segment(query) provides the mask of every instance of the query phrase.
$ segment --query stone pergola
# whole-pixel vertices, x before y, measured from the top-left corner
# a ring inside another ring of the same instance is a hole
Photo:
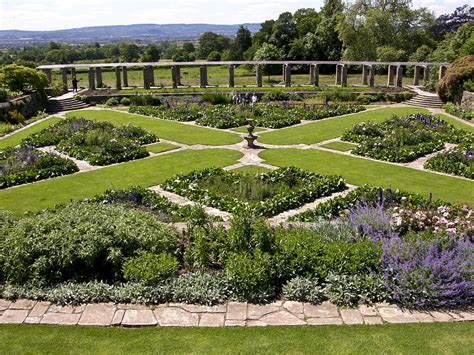
[[[154,68],[169,68],[173,89],[182,86],[180,72],[183,67],[199,67],[199,86],[203,88],[208,87],[208,66],[229,66],[228,87],[235,87],[235,78],[234,74],[235,66],[240,65],[254,66],[256,75],[255,82],[256,87],[263,87],[262,65],[282,65],[282,81],[285,87],[291,87],[291,66],[309,66],[309,86],[319,86],[319,71],[321,65],[334,65],[336,69],[335,86],[347,86],[348,70],[349,66],[362,67],[361,85],[375,86],[376,68],[387,68],[387,86],[403,87],[403,72],[406,67],[414,68],[413,85],[419,85],[419,79],[422,70],[424,81],[428,80],[430,67],[437,67],[440,80],[445,74],[446,70],[450,63],[423,62],[383,62],[361,61],[224,61],[222,62],[156,62],[134,63],[108,63],[41,65],[36,69],[45,72],[50,84],[52,81],[52,70],[60,70],[63,84],[66,90],[68,86],[68,71],[73,77],[78,69],[88,69],[88,88],[93,91],[104,86],[102,76],[102,69],[115,69],[115,88],[119,90],[123,87],[128,87],[128,77],[127,72],[128,68],[143,68],[143,88],[148,89],[155,86],[154,73]]]

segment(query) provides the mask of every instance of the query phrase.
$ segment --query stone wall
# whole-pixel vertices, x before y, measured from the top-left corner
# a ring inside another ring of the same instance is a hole
[[[461,101],[461,107],[465,110],[474,110],[474,92],[472,92],[464,91],[463,94]]]
[[[31,94],[25,95],[0,104],[0,121],[5,121],[9,116],[9,112],[16,110],[26,117],[31,117],[34,113],[43,109],[44,107],[44,101],[39,94],[35,92]]]

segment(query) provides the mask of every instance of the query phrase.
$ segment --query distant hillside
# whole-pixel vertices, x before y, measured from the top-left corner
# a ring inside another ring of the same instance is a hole
[[[228,36],[234,36],[239,26],[237,25],[193,24],[137,24],[135,25],[101,26],[49,31],[0,30],[0,44],[18,44],[37,43],[53,41],[58,41],[70,43],[77,43],[94,41],[101,42],[112,42],[128,40],[158,41],[175,40],[195,40],[203,33],[209,31]],[[257,32],[261,24],[249,23],[243,25],[247,27],[252,33]]]

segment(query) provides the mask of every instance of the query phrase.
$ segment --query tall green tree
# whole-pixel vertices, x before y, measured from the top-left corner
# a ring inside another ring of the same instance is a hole
[[[235,39],[233,40],[229,51],[230,57],[229,59],[234,60],[242,60],[244,52],[248,50],[252,45],[252,37],[251,33],[247,28],[243,26],[239,26]]]
[[[206,59],[211,52],[215,51],[221,53],[226,49],[229,49],[231,40],[227,37],[222,35],[219,35],[213,32],[206,32],[201,35],[198,41],[199,45],[198,56],[202,59]]]
[[[289,12],[285,12],[280,14],[278,18],[273,27],[272,33],[269,39],[269,43],[274,44],[278,48],[283,51],[286,58],[289,52],[291,43],[296,37],[297,32],[295,23],[293,20],[293,15]]]

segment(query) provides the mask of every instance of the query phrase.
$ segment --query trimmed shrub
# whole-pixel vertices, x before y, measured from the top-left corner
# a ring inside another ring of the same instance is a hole
[[[129,106],[131,104],[131,100],[129,98],[125,97],[124,97],[120,100],[120,104],[125,106]]]
[[[119,102],[117,98],[109,98],[105,103],[106,106],[115,106],[119,105]]]
[[[120,206],[103,205],[87,203],[73,203],[53,211],[45,211],[35,216],[23,218],[10,228],[0,242],[0,265],[4,272],[7,281],[13,284],[21,284],[32,282],[38,285],[52,284],[69,280],[82,281],[95,279],[113,281],[122,280],[122,263],[128,258],[138,256],[145,251],[157,254],[164,252],[177,254],[178,239],[175,231],[170,227],[158,221],[150,214],[134,210],[128,210]]]
[[[199,99],[203,102],[207,102],[213,105],[226,104],[230,104],[232,99],[228,96],[223,94],[217,93],[204,93]]]
[[[179,263],[176,256],[166,253],[155,254],[146,252],[140,256],[128,259],[123,265],[122,269],[124,277],[127,281],[139,282],[148,285],[156,284],[169,278],[176,274],[179,268]]]

